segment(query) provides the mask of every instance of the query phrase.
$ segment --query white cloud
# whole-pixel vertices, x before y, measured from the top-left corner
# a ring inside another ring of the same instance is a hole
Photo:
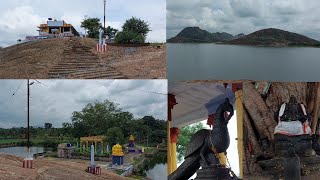
[[[308,2],[301,0],[285,0],[281,1],[277,0],[233,0],[215,1],[208,4],[208,1],[181,0],[177,1],[167,1],[167,37],[169,38],[174,36],[184,28],[190,26],[198,26],[210,32],[227,32],[233,34],[245,33],[246,34],[265,28],[278,28],[303,34],[311,37],[320,40],[320,22],[319,17],[320,1],[316,0],[309,0]]]
[[[48,87],[36,83],[30,87],[31,91],[30,110],[30,118],[32,126],[41,126],[46,122],[50,122],[56,127],[61,126],[62,122],[69,122],[73,111],[80,111],[87,104],[97,101],[101,102],[107,99],[117,104],[125,111],[129,111],[137,118],[150,115],[156,118],[166,120],[167,118],[167,96],[153,93],[154,92],[166,93],[167,89],[167,84],[166,80],[101,80],[97,81],[93,80],[41,80],[42,83],[48,86]],[[27,107],[26,84],[26,80],[0,80],[1,91],[0,96],[0,128],[5,128],[25,126]],[[11,97],[21,83],[22,84],[18,92],[15,96]]]
[[[10,44],[16,42],[18,39],[25,38],[26,35],[37,35],[37,27],[39,24],[43,19],[38,15],[34,14],[34,11],[32,7],[28,6],[20,6],[22,7],[18,7],[4,11],[0,14],[0,46],[2,45]]]
[[[24,39],[26,35],[37,35],[37,26],[42,23],[45,23],[48,17],[65,20],[68,23],[72,23],[79,32],[84,32],[84,29],[80,28],[80,24],[86,15],[89,17],[99,17],[103,22],[103,0],[90,0],[92,1],[82,0],[73,1],[57,0],[53,1],[33,0],[11,0],[3,2],[0,7],[0,46],[6,46],[15,44],[18,39]],[[166,0],[107,0],[106,13],[107,26],[109,25],[120,30],[125,20],[134,16],[149,22],[152,30],[147,37],[147,41],[152,42],[164,42],[166,39]]]

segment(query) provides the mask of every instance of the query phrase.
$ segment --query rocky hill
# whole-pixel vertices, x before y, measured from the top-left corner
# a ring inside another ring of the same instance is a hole
[[[213,38],[212,34],[205,30],[203,30],[198,27],[186,27],[176,36],[167,40],[167,42],[176,43],[193,42],[213,42]]]
[[[203,30],[198,27],[186,27],[176,36],[167,40],[167,42],[172,43],[177,43],[196,42],[202,42],[206,43],[217,42],[222,42],[231,40],[237,38],[241,36],[241,34],[234,36],[225,32],[221,32],[211,33],[205,30]]]
[[[269,29],[264,29],[260,30],[239,38],[226,42],[229,44],[249,45],[264,46],[319,46],[320,48],[320,42],[303,35],[278,29],[272,28],[267,28]]]
[[[68,39],[48,39],[14,45],[6,48],[0,49],[0,78],[5,79],[72,79],[135,79],[144,79],[165,78],[166,72],[166,62],[165,64],[166,50],[165,45],[157,46],[151,45],[147,46],[131,47],[108,45],[106,53],[98,53],[95,48],[97,43],[94,39],[88,38],[79,38],[76,37]]]

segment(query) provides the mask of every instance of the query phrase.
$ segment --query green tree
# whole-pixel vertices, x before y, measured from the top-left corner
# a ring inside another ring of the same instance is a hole
[[[51,129],[52,128],[52,124],[50,123],[45,123],[45,125],[44,126],[46,130]]]
[[[151,31],[149,27],[149,23],[138,18],[133,17],[130,19],[126,20],[126,21],[122,27],[123,31],[118,33],[117,34],[115,37],[115,42],[118,43],[144,43],[146,39],[147,34]]]
[[[98,38],[99,36],[99,29],[101,29],[102,25],[101,26],[100,19],[98,18],[89,18],[87,19],[86,19],[81,22],[81,26],[82,28],[86,28],[88,32],[88,36],[91,38]]]
[[[68,123],[64,122],[63,124],[62,122],[62,133],[65,135],[71,135],[72,133],[72,131],[73,127],[71,123]]]
[[[192,125],[186,126],[180,129],[180,132],[178,138],[177,147],[178,157],[178,161],[181,161],[184,156],[188,145],[192,136],[193,135],[198,131],[202,129],[203,129],[203,127],[202,123],[197,123]]]
[[[78,138],[83,136],[96,135],[105,135],[108,129],[114,127],[120,127],[122,131],[121,132],[126,136],[130,135],[130,132],[134,130],[131,127],[131,121],[133,120],[133,116],[131,113],[122,111],[122,109],[118,108],[117,105],[112,102],[106,100],[103,102],[88,103],[82,110],[77,112],[73,112],[72,119],[71,117],[73,130],[72,130],[74,137]]]
[[[147,22],[135,17],[131,17],[133,18],[126,20],[126,21],[122,27],[124,33],[125,32],[133,32],[141,35],[145,38],[150,30],[148,22]]]
[[[125,141],[124,136],[122,132],[121,128],[117,127],[111,127],[113,128],[109,128],[107,132],[107,140],[109,144],[110,145],[112,146],[118,143],[121,145],[122,143],[123,145]]]
[[[105,28],[105,32],[109,39],[111,39],[115,37],[118,31],[119,30],[111,27],[111,26],[107,26],[109,27]]]
[[[122,44],[143,43],[145,42],[145,37],[143,37],[143,36],[139,34],[134,32],[128,31],[127,32],[123,31],[124,32],[119,32],[115,37],[115,42],[118,43]]]

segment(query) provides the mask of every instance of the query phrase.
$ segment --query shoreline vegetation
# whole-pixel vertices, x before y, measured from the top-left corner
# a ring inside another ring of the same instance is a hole
[[[245,36],[243,33],[234,36],[225,32],[221,32],[211,33],[205,30],[203,30],[198,27],[186,27],[176,36],[171,38],[167,40],[167,43],[212,43],[230,45],[242,45],[262,47],[320,47],[320,41],[315,40],[303,35],[279,29],[271,28],[259,30]]]

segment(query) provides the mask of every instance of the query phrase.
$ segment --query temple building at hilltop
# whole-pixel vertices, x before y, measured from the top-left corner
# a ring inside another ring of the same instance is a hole
[[[68,24],[63,20],[59,21],[57,20],[53,20],[50,18],[49,18],[46,24],[40,24],[40,26],[38,26],[39,30],[39,36],[52,36],[67,37],[78,36],[80,35],[78,31],[70,24]]]

